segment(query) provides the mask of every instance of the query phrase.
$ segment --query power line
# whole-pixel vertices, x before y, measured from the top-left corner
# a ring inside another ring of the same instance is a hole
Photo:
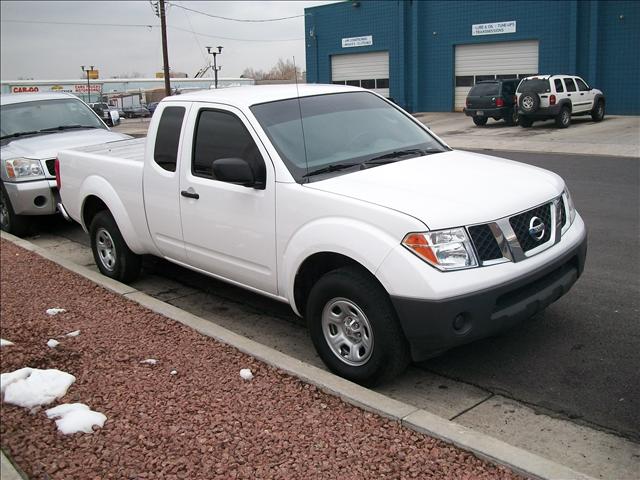
[[[267,19],[243,19],[233,18],[216,15],[211,14],[193,9],[174,3],[166,2],[170,5],[186,10],[203,15],[213,18],[230,21],[250,23],[262,23],[279,21],[297,18],[304,17],[306,14],[302,14],[284,17],[275,18]]]
[[[246,42],[258,42],[262,43],[275,42],[280,42],[301,41],[305,39],[302,37],[286,39],[245,39],[215,35],[211,35],[203,33],[190,31],[190,30],[179,27],[169,25],[166,27],[176,30],[178,30],[189,33],[194,33],[198,35],[210,38],[226,40]]]

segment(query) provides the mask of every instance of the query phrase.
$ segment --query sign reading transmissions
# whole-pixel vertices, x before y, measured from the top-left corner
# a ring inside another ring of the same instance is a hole
[[[476,24],[472,25],[472,36],[485,35],[512,33],[516,33],[516,21],[508,21],[504,22],[490,23],[480,24]]]
[[[87,84],[79,84],[81,83],[73,85],[61,85],[57,84],[49,85],[12,85],[10,88],[11,93],[27,93],[50,92],[59,92],[77,94],[85,94],[89,91],[92,93],[102,93],[102,83],[91,83],[88,90]]]
[[[368,46],[373,45],[373,38],[371,34],[367,36],[354,37],[346,38],[342,38],[342,48],[346,48],[364,46]]]

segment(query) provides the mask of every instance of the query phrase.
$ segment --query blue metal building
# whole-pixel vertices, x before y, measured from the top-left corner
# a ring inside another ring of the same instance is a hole
[[[577,74],[591,85],[604,91],[607,99],[607,112],[617,114],[640,114],[640,0],[483,1],[351,0],[306,9],[305,25],[307,81],[311,83],[343,83],[371,88],[384,94],[409,111],[451,111],[460,108],[467,91],[476,81],[487,78],[523,76],[533,74]]]

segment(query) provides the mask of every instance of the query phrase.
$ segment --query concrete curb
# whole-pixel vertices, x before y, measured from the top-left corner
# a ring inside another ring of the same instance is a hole
[[[121,295],[153,311],[190,327],[202,334],[234,347],[241,351],[344,400],[348,403],[396,421],[413,430],[445,441],[472,453],[479,457],[507,467],[520,474],[537,479],[559,479],[596,480],[589,476],[529,452],[407,404],[387,397],[296,359],[271,348],[237,334],[217,324],[194,315],[84,267],[56,258],[46,250],[2,231],[1,237],[21,247],[38,254],[69,270],[74,272],[113,292]]]
[[[27,478],[26,476],[20,473],[8,458],[5,454],[4,451],[0,451],[0,480],[23,480]]]

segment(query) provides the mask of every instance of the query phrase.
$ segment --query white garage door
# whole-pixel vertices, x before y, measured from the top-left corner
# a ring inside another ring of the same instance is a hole
[[[538,73],[538,63],[539,41],[500,42],[464,45],[457,45],[455,49],[455,110],[459,112],[463,108],[467,94],[476,81],[497,78],[521,78]]]
[[[389,56],[387,51],[377,52],[351,54],[334,55],[331,57],[332,77],[332,83],[337,84],[344,84],[356,86],[373,90],[386,97],[389,97]]]

